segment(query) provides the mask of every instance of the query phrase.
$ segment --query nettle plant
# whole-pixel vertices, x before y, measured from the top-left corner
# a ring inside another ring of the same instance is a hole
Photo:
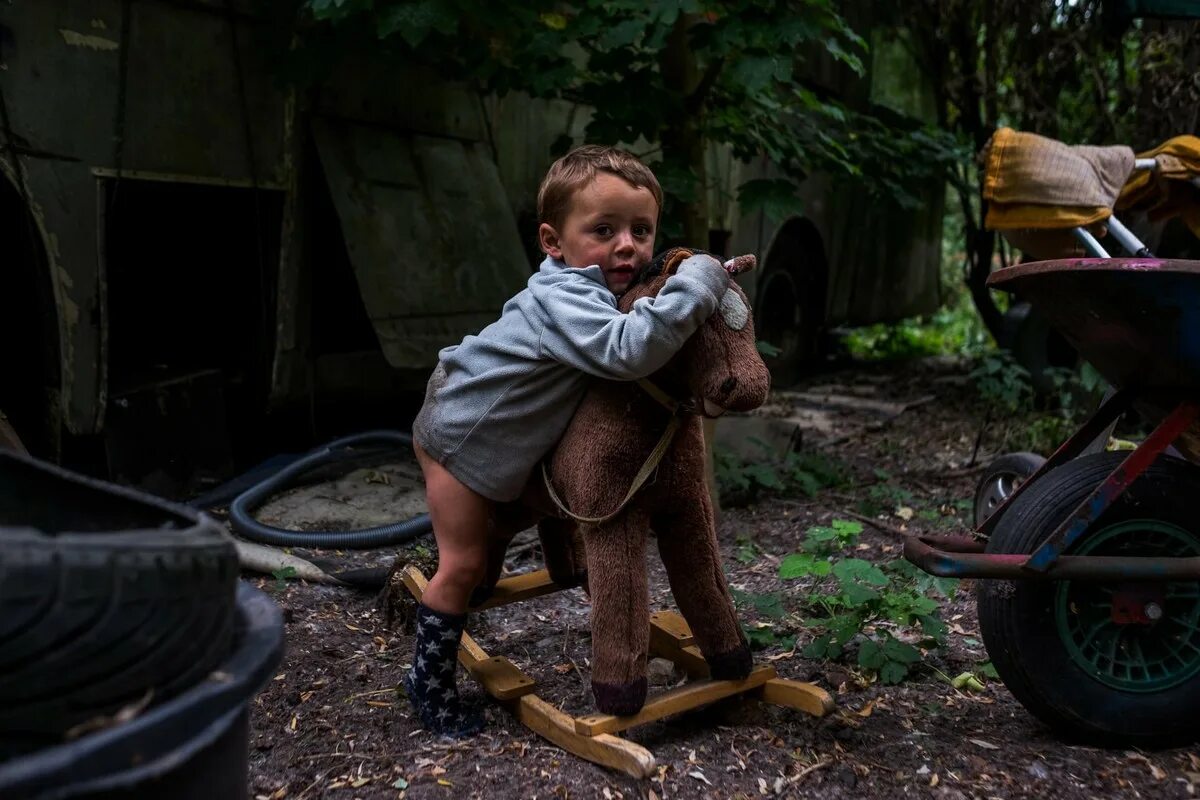
[[[863,559],[841,555],[856,545],[863,526],[858,522],[836,519],[829,525],[810,527],[798,551],[787,556],[779,564],[779,577],[785,581],[805,581],[806,593],[800,597],[795,614],[786,612],[784,592],[762,595],[734,592],[739,604],[752,606],[768,622],[761,622],[746,631],[753,646],[794,646],[797,637],[791,631],[796,624],[817,634],[801,651],[805,657],[827,660],[843,660],[854,650],[858,667],[887,684],[900,683],[922,659],[922,651],[942,646],[948,628],[939,616],[940,598],[952,598],[958,581],[931,577],[899,558],[879,566]]]

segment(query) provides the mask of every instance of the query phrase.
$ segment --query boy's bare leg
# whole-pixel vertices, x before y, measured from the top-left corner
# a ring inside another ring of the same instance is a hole
[[[465,486],[418,446],[413,446],[425,477],[427,502],[439,551],[438,569],[425,591],[417,611],[416,645],[412,670],[404,677],[407,692],[426,729],[436,733],[457,737],[473,734],[482,727],[482,716],[478,711],[466,708],[459,702],[456,681],[457,653],[466,618],[467,601],[471,591],[483,578],[486,567],[490,502]]]
[[[459,614],[465,612],[471,591],[484,580],[487,565],[489,518],[492,503],[464,485],[416,445],[417,456],[425,478],[427,503],[438,548],[438,568],[423,594],[422,602],[430,608],[447,614]]]

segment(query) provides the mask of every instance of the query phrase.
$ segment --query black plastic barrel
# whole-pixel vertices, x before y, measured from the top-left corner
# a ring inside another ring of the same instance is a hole
[[[216,798],[236,800],[248,797],[248,739],[250,703],[280,662],[283,644],[282,614],[274,602],[260,591],[242,583],[237,589],[237,618],[234,651],[216,670],[193,687],[124,724],[0,763],[0,797],[6,800],[84,798],[91,800],[137,799],[208,800]]]

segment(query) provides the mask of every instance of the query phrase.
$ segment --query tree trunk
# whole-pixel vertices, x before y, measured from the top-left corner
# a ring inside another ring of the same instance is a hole
[[[708,248],[708,193],[707,164],[703,131],[704,98],[696,98],[695,94],[701,83],[701,75],[694,51],[688,44],[688,30],[695,21],[696,15],[680,14],[660,56],[660,68],[665,87],[674,96],[680,98],[680,107],[666,117],[671,121],[660,133],[664,162],[670,165],[684,167],[696,178],[692,190],[683,199],[681,210],[683,229],[683,245],[691,247]]]

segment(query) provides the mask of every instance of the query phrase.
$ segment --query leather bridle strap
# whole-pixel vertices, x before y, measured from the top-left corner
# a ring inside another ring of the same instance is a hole
[[[683,415],[692,411],[691,405],[677,401],[659,387],[647,379],[640,379],[636,382],[648,394],[672,413],[666,427],[655,446],[635,476],[627,493],[614,510],[602,516],[590,517],[579,515],[572,512],[555,492],[547,464],[544,459],[541,465],[544,482],[548,495],[557,508],[570,518],[577,522],[594,525],[603,523],[610,520],[622,512],[627,505],[656,470],[668,449],[681,423]]]

